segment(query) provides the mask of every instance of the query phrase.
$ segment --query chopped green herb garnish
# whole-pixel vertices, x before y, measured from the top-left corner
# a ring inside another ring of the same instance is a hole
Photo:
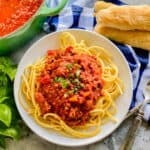
[[[74,64],[72,63],[68,63],[70,64],[66,64],[66,68],[70,71],[72,70]]]
[[[69,95],[74,93],[74,90],[72,90],[68,91],[68,92],[64,94],[64,96],[66,99]]]
[[[80,69],[79,69],[77,69],[76,74],[77,79],[80,75],[81,71]]]
[[[80,82],[78,78],[74,79],[72,82],[73,84],[77,84],[80,83]]]
[[[69,85],[69,81],[68,80],[63,78],[64,77],[55,77],[54,80],[56,82],[60,82],[62,87],[63,88],[67,88]]]
[[[64,79],[61,81],[61,84],[62,88],[67,88],[69,85],[69,81]]]
[[[56,82],[62,82],[60,81],[65,80],[61,77],[55,77],[54,80]]]
[[[78,87],[74,87],[73,91],[75,92],[73,93],[77,93],[79,89]]]
[[[74,90],[72,90],[68,91],[69,94],[73,94],[74,92]]]
[[[81,87],[79,88],[84,88],[84,84],[82,83],[81,82],[79,86]]]

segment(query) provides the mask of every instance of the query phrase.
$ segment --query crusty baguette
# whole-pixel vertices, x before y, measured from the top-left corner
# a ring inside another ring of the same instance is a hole
[[[96,18],[97,22],[103,24],[101,25],[105,26],[122,30],[143,30],[150,31],[150,7],[149,5],[145,5],[133,6],[123,5],[125,6],[120,6],[110,7],[106,9],[104,9],[100,11],[96,14]]]
[[[128,44],[134,47],[141,48],[147,50],[149,50],[150,52],[150,31],[135,31],[137,30],[128,31],[120,30],[112,28],[106,27],[99,25],[98,24],[95,28],[95,31],[113,40],[124,44]]]
[[[97,1],[96,3],[95,1],[94,8],[94,12],[96,13],[104,9],[108,8],[112,6],[117,6],[113,4],[108,2],[101,1]]]

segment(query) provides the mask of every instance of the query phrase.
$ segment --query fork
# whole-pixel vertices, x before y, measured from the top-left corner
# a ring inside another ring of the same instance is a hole
[[[145,97],[144,101],[139,107],[138,112],[137,110],[137,115],[133,121],[132,125],[129,129],[126,136],[124,141],[120,148],[120,150],[131,150],[133,144],[138,130],[142,123],[144,112],[144,108],[146,104],[150,103],[150,79],[147,83],[145,88],[143,92],[144,93],[144,97]]]

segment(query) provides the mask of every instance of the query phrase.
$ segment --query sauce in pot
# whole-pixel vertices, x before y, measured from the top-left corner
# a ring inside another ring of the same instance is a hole
[[[35,13],[41,5],[43,1],[44,0],[0,0],[0,37],[1,37],[10,33],[16,30],[17,29],[29,20]]]

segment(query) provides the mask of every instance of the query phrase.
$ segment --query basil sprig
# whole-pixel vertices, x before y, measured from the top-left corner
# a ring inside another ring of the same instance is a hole
[[[18,139],[20,135],[19,124],[18,122],[20,119],[19,115],[17,111],[13,97],[13,81],[15,76],[16,70],[16,65],[14,64],[13,63],[9,57],[5,57],[1,56],[0,59],[0,147],[6,148],[5,141],[7,137],[9,137],[14,139]]]

